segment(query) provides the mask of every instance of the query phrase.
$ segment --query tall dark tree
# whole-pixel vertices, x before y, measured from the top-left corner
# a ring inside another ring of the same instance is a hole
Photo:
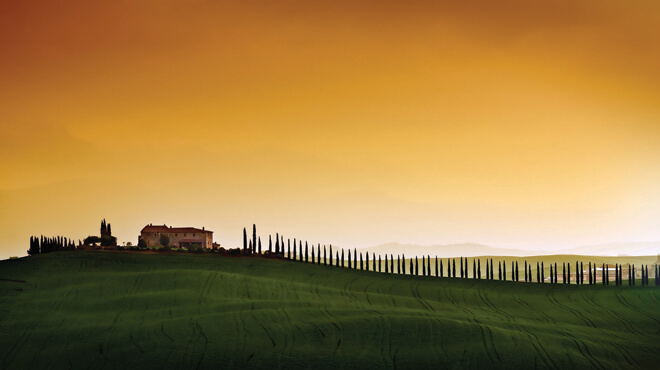
[[[321,256],[320,247],[320,243],[318,243],[317,246],[317,255],[318,257],[317,264],[320,264],[321,262]]]
[[[426,274],[426,269],[425,256],[422,256],[422,276],[425,276]]]
[[[415,275],[418,276],[419,276],[419,269],[418,258],[416,255],[415,260]]]
[[[632,284],[632,272],[631,265],[629,265],[628,274],[628,285],[631,286]]]
[[[332,266],[332,245],[329,245],[329,265]]]
[[[468,274],[468,260],[469,259],[465,258],[464,263],[464,268],[466,276],[467,279],[468,275],[467,277]]]
[[[338,268],[339,266],[340,260],[339,255],[339,251],[336,251],[336,262]],[[343,268],[343,263],[342,266]]]
[[[262,246],[260,237],[258,237],[258,253],[261,254],[262,252]]]
[[[303,253],[302,245],[302,241],[299,241],[299,249],[300,261],[302,262],[304,261],[304,257],[305,255]]]
[[[295,261],[297,261],[297,252],[296,254],[297,247],[296,240],[294,237],[293,245],[292,254],[293,252],[292,259]]]
[[[476,259],[473,259],[473,279],[476,279],[477,277],[477,276]]]
[[[352,267],[351,261],[352,262],[351,256],[351,252],[349,248],[348,253],[348,268],[351,269]]]
[[[591,262],[588,262],[588,268],[589,272],[588,273],[589,285],[592,285],[592,275],[591,266]]]
[[[439,268],[440,275],[438,276],[443,277],[444,277],[444,271],[443,262],[441,258],[439,262],[440,263]]]
[[[404,274],[406,273],[405,271],[405,256],[406,255],[402,254],[401,269],[402,274],[406,275]]]
[[[389,273],[388,257],[386,253],[385,256],[385,273]]]
[[[452,278],[452,269],[451,271],[452,264],[450,259],[448,257],[447,267],[447,271],[448,277]]]
[[[371,270],[369,268],[369,257],[368,252],[365,252],[365,266],[367,271]]]
[[[583,264],[584,263],[580,262],[580,285],[583,285],[584,281],[584,277]]]
[[[313,246],[311,249],[311,259],[312,263],[315,263],[315,252]]]
[[[541,283],[540,272],[539,262],[537,260],[537,283]]]
[[[393,256],[394,255],[390,254],[390,271],[393,275],[394,271],[394,261]]]
[[[246,229],[244,226],[243,235],[243,250],[246,251],[248,246],[247,243],[248,245],[247,238],[247,234]]]
[[[464,278],[464,274],[463,261],[463,257],[460,257],[460,277],[463,278]]]
[[[570,284],[571,279],[571,275],[570,268],[571,267],[570,263],[567,263],[567,284]]]
[[[354,259],[354,263],[353,265],[356,270],[357,268],[357,252],[355,247],[354,249],[354,255],[353,253]]]
[[[342,247],[341,252],[341,266],[343,269],[344,265],[344,251]]]
[[[361,251],[360,256],[360,270],[364,270],[363,256]]]
[[[287,243],[287,259],[291,260],[291,250],[290,241],[288,238]]]
[[[455,263],[455,259],[452,259],[452,275],[455,279],[456,275],[456,270]]]
[[[327,252],[325,244],[324,247],[323,252],[324,250],[323,258],[324,262],[322,263],[325,265],[327,265]]]
[[[498,261],[498,280],[502,281],[502,262],[500,261]]]
[[[550,279],[551,277],[550,283],[553,284],[555,283],[554,278],[553,270],[553,266],[551,262],[550,267]]]
[[[279,254],[280,252],[279,239],[279,235],[280,234],[276,233],[275,251],[276,254]]]
[[[397,255],[397,274],[401,274],[401,259],[399,255]]]
[[[438,277],[439,277],[440,269],[439,271],[438,264],[438,259],[436,254],[435,263],[435,276]]]
[[[502,262],[502,280],[505,281],[506,281],[506,262],[504,259]]]
[[[257,239],[256,228],[256,224],[253,224],[253,238],[252,243],[254,248],[256,249],[257,247]],[[259,253],[261,253],[260,249],[259,248]],[[254,254],[254,251],[253,252]]]
[[[519,272],[518,261],[516,261],[515,264],[516,265],[515,268],[515,281],[518,282],[519,280]]]
[[[270,234],[269,237],[269,245],[268,249],[269,253],[272,253],[272,239]]]
[[[493,280],[494,280],[494,275],[493,264],[493,260],[491,257],[490,264],[490,279]]]
[[[564,261],[563,266],[563,270],[562,268],[563,274],[563,282],[561,283],[566,284],[566,264]]]
[[[250,238],[249,243],[249,249],[252,250],[253,250],[252,240]]]
[[[525,282],[529,281],[528,280],[527,273],[527,263],[525,259],[524,263],[525,277]]]
[[[478,259],[477,262],[477,278],[480,279],[481,279],[481,272],[480,259]]]
[[[488,259],[486,259],[486,264],[485,262],[486,268],[486,280],[489,280],[490,278],[490,273]]]
[[[381,255],[379,255],[378,258],[378,272],[382,272],[382,266]]]
[[[306,240],[305,245],[305,255],[304,253],[305,258],[305,262],[307,263],[309,262],[308,247],[308,243]]]
[[[377,269],[376,263],[377,265],[376,256],[375,258],[375,253],[372,253],[373,267],[373,271],[375,272],[379,271]]]
[[[283,236],[280,236],[281,240],[280,241],[280,245],[281,249],[280,251],[283,256],[284,254],[284,240]]]

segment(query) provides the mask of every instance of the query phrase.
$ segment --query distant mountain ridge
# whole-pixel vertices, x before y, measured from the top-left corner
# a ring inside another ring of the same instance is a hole
[[[517,256],[522,257],[527,256],[565,254],[609,256],[627,255],[634,256],[644,256],[660,254],[660,242],[633,242],[629,243],[610,243],[555,250],[551,251],[545,250],[532,250],[509,248],[499,248],[481,244],[471,243],[463,243],[443,245],[432,245],[428,246],[412,244],[388,243],[366,248],[357,248],[357,252],[365,252],[383,255],[398,255],[403,254],[407,257],[435,256],[443,258],[453,257],[500,256]]]

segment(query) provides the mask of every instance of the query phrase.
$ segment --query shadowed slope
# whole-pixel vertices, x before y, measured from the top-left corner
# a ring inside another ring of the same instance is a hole
[[[574,286],[398,276],[260,258],[224,258],[209,256],[84,252],[66,252],[0,262],[0,363],[3,368],[87,367],[252,368],[441,368],[527,367],[596,368],[648,367],[660,360],[656,344],[660,338],[660,293],[652,287]]]

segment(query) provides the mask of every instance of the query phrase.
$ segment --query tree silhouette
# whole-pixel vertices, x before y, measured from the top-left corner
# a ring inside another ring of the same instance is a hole
[[[515,264],[516,265],[515,270],[515,281],[518,282],[519,280],[519,272],[518,261],[516,261]]]
[[[444,276],[443,270],[444,272],[443,263],[442,259],[440,259],[439,264],[440,262],[439,269],[440,277],[444,277],[443,274]]]
[[[473,259],[473,279],[476,279],[477,277],[477,276],[476,259]]]
[[[438,267],[438,259],[436,254],[435,263],[435,276],[438,277],[439,277],[439,273],[440,271]]]
[[[262,246],[260,237],[258,237],[258,253],[261,254],[262,252]]]
[[[365,252],[365,266],[367,271],[369,271],[369,257],[368,252]]]
[[[159,243],[164,247],[169,247],[170,240],[169,236],[165,234],[161,234],[159,239]]]
[[[329,245],[329,265],[332,266],[332,245]]]
[[[405,254],[402,254],[401,269],[403,275],[404,273],[404,276],[406,272],[405,271]]]
[[[394,271],[394,261],[393,256],[394,255],[390,254],[390,271],[393,275]]]
[[[309,262],[308,247],[308,243],[306,240],[305,245],[305,262],[307,263]]]
[[[269,245],[268,249],[269,253],[272,253],[272,239],[270,234],[269,237]]]
[[[247,250],[247,234],[246,229],[244,226],[243,235],[243,249],[244,251]]]
[[[341,266],[343,269],[344,265],[344,251],[342,247],[341,252]]]
[[[324,244],[323,255],[323,264],[326,265],[327,265],[327,252],[326,247]]]
[[[311,249],[311,257],[312,263],[315,263],[315,252],[313,246]]]
[[[352,263],[351,258],[351,253],[349,248],[348,253],[348,260],[347,258],[348,264],[348,268],[350,269],[352,268],[351,261]]]
[[[464,273],[463,262],[463,258],[461,255],[460,259],[460,263],[459,261],[460,267],[460,277],[463,278],[464,278]]]
[[[481,279],[481,272],[480,259],[478,259],[477,262],[477,273],[478,279]]]
[[[279,235],[280,234],[276,233],[275,251],[276,254],[279,254],[280,253],[279,244]]]
[[[388,258],[387,254],[385,254],[385,273],[388,273],[389,271]]]
[[[455,259],[452,259],[452,275],[455,279],[456,275],[456,270],[455,263]]]
[[[257,248],[257,239],[256,228],[256,224],[253,224],[253,239],[252,243],[254,248]],[[261,253],[260,248],[259,249],[259,253]]]
[[[363,258],[362,251],[360,254],[360,270],[364,270]]]

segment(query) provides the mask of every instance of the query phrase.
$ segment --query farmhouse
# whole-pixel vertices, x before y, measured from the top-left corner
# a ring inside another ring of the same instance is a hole
[[[155,225],[149,224],[142,229],[138,240],[144,240],[147,246],[159,246],[161,235],[165,235],[169,237],[170,242],[170,246],[181,247],[187,248],[192,247],[213,248],[213,232],[204,228],[200,229],[191,227],[175,227],[164,225]]]

